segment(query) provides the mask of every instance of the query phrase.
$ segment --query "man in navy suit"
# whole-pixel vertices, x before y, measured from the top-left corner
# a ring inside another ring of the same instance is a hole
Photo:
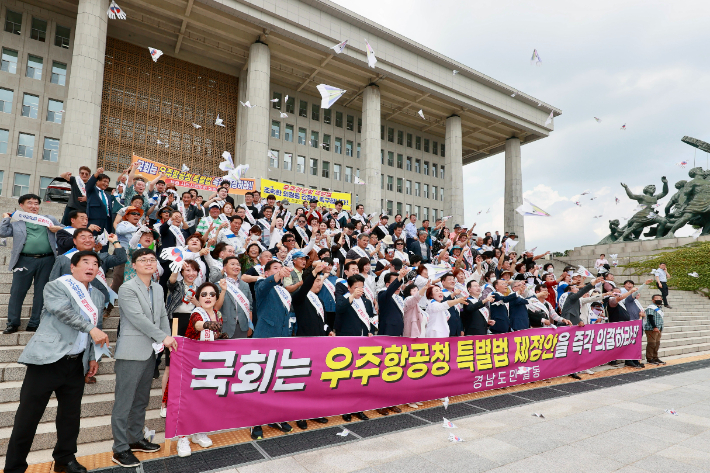
[[[410,243],[408,249],[411,253],[417,256],[420,256],[422,260],[422,264],[431,263],[431,250],[429,246],[426,241],[428,236],[428,232],[424,230],[418,232],[418,239]]]
[[[110,179],[108,175],[104,174],[104,168],[98,168],[93,176],[91,176],[86,184],[87,200],[87,213],[89,221],[89,225],[95,224],[101,228],[101,232],[95,232],[95,235],[103,233],[104,228],[109,234],[113,232],[112,224],[114,217],[112,210],[114,196],[104,192],[110,183]]]

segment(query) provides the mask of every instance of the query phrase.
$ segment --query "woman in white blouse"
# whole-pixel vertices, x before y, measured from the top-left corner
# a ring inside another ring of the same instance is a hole
[[[427,311],[429,318],[426,328],[426,338],[448,338],[450,333],[447,320],[449,314],[448,309],[457,304],[469,305],[466,297],[460,297],[444,302],[443,303],[444,295],[441,289],[437,286],[432,286],[427,290],[426,295],[428,300]],[[459,295],[459,291],[454,291],[454,295]]]

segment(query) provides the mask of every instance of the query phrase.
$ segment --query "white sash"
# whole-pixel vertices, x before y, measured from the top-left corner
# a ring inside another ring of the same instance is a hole
[[[185,238],[180,229],[174,225],[170,225],[169,229],[173,234],[175,236],[176,240],[179,244],[175,246],[185,246]]]
[[[73,298],[82,309],[88,314],[92,324],[97,327],[98,319],[98,310],[92,300],[87,289],[77,280],[71,275],[65,275],[58,278],[70,291]]]
[[[454,297],[454,296],[452,292],[446,289],[443,289],[442,291],[444,295],[444,297],[451,296],[452,300]],[[454,306],[459,312],[460,313],[462,309],[462,308],[461,304],[457,304]]]
[[[396,249],[394,254],[396,259],[397,258],[401,260],[400,261],[404,262],[408,261],[408,259],[404,253],[397,250]]]
[[[247,204],[240,204],[240,207],[243,207],[246,211],[245,213],[247,218],[251,224],[252,225],[254,225],[256,222],[251,211],[246,205]]]
[[[63,230],[72,235],[73,235],[76,230],[76,228],[69,226],[64,228],[63,229]]]
[[[200,341],[214,341],[214,332],[207,329],[205,329],[200,332]],[[193,313],[197,313],[200,315],[204,322],[208,322],[212,321],[211,319],[204,309],[200,307],[196,307],[193,311]]]
[[[54,224],[50,219],[41,215],[28,213],[21,211],[12,212],[11,221],[22,221],[42,226],[49,227],[53,226]]]
[[[454,284],[456,289],[460,289],[462,293],[465,297],[469,297],[469,294],[464,285],[458,282]]]
[[[299,226],[296,226],[294,227],[301,237],[304,244],[306,244],[309,240],[309,239],[306,232],[303,228]]]
[[[375,302],[375,298],[373,293],[371,289],[366,285],[363,286],[363,287],[365,295],[373,304],[373,306]]]
[[[347,253],[343,247],[342,246],[339,250],[343,257],[346,258],[347,254]]]
[[[340,220],[341,218],[346,217],[346,219],[349,215],[347,211],[346,210],[342,210],[338,215],[336,221]],[[340,224],[338,222],[338,228],[340,228]]]
[[[470,247],[467,247],[464,251],[464,256],[469,265],[472,269],[474,265],[474,261]]]
[[[335,285],[327,278],[325,278],[323,282],[324,285],[330,294],[334,301],[335,299]]]
[[[263,277],[264,273],[264,269],[262,265],[255,265],[253,268],[256,270],[260,277]]]
[[[393,299],[397,305],[398,309],[404,314],[404,301],[400,295],[396,294],[394,294],[393,297]]]
[[[366,324],[367,327],[370,328],[370,319],[365,307],[364,302],[360,299],[353,299],[352,306],[361,321]],[[342,297],[349,298],[351,294],[347,293]]]
[[[118,296],[111,288],[107,283],[107,280],[103,268],[99,268],[96,278],[104,287],[107,291],[109,295],[109,301],[112,305],[116,305],[116,303]]]
[[[325,324],[325,313],[324,308],[322,303],[316,294],[310,291],[309,290],[307,297],[310,302],[316,310],[321,317]],[[324,325],[324,330],[326,330],[327,325]]]
[[[358,246],[356,246],[351,249],[354,251],[359,255],[362,257],[369,258],[369,255],[363,249]]]
[[[81,178],[79,178],[75,177],[75,182],[82,195],[82,196],[86,197],[86,191],[85,184]]]
[[[249,239],[249,235],[248,232],[246,232],[244,228],[240,227],[239,232],[239,236],[243,238],[244,240],[245,241]]]
[[[291,295],[283,286],[277,285],[274,288],[276,291],[283,304],[289,313],[291,310]]]
[[[387,229],[384,225],[381,224],[377,226],[383,231],[385,235],[389,235],[389,231]]]
[[[263,226],[263,229],[262,234],[265,235],[270,235],[271,224],[264,218],[262,218],[257,221]]]
[[[227,284],[227,288],[228,292],[235,300],[240,306],[248,318],[250,311],[250,307],[249,302],[243,292],[239,289],[237,281],[231,278],[226,278]]]

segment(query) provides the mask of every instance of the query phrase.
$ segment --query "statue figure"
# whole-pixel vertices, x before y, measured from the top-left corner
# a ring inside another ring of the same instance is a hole
[[[710,213],[710,181],[706,179],[708,172],[699,167],[690,169],[689,173],[690,181],[686,182],[678,194],[682,194],[678,199],[674,213],[674,221],[672,226],[668,232],[668,237],[672,237],[676,231],[689,223],[695,223],[703,226],[708,227],[707,218],[703,218],[703,214]],[[710,228],[704,228],[702,234],[706,234]]]
[[[618,238],[623,234],[623,228],[620,228],[620,223],[618,219],[614,219],[609,221],[609,226],[610,234],[599,242],[596,244],[599,245],[608,244],[616,242]]]
[[[642,208],[638,212],[631,217],[623,233],[616,241],[623,241],[636,232],[654,224],[658,224],[657,235],[665,235],[665,228],[668,223],[666,219],[653,211],[653,207],[657,202],[668,194],[668,183],[667,179],[664,175],[661,179],[663,183],[663,191],[656,195],[654,195],[656,188],[655,184],[644,187],[642,195],[634,195],[625,183],[621,183],[630,199],[638,201]]]

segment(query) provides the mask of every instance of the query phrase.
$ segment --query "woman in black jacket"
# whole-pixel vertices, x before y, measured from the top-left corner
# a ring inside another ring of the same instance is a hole
[[[495,324],[495,321],[489,319],[489,311],[486,305],[494,301],[494,297],[491,292],[486,298],[480,299],[482,290],[478,282],[474,280],[470,280],[467,284],[466,288],[469,294],[469,304],[464,306],[464,309],[461,315],[465,336],[486,335],[488,331],[488,327]]]

